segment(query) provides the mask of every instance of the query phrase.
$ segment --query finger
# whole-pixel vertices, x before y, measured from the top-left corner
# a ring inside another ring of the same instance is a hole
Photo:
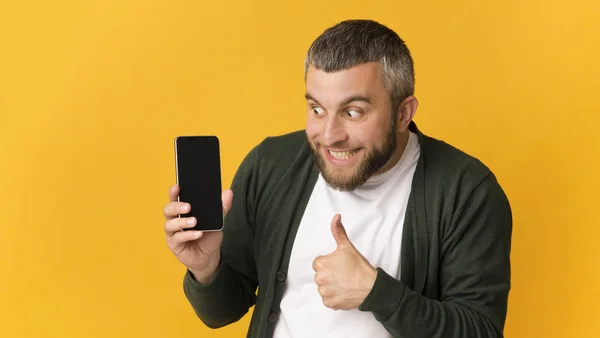
[[[341,215],[337,214],[336,214],[333,219],[331,223],[331,231],[338,247],[346,245],[351,244],[344,227],[343,226],[341,222]]]
[[[323,296],[322,294],[322,301],[324,306],[331,309],[336,310],[338,310],[337,309],[336,305],[331,297]]]
[[[196,217],[190,217],[188,218],[174,218],[166,222],[165,223],[165,232],[170,238],[174,233],[179,232],[185,229],[194,227],[196,224]]]
[[[317,272],[318,270],[323,268],[324,266],[323,262],[324,256],[317,256],[313,261],[312,263],[312,267],[313,271]]]
[[[163,209],[164,217],[168,220],[177,217],[181,214],[185,214],[189,212],[191,209],[191,205],[188,203],[183,202],[179,202],[173,201],[175,202],[171,202],[165,206],[164,211]]]
[[[178,201],[178,197],[180,190],[179,186],[178,185],[174,185],[170,188],[169,193],[169,201],[172,202]]]
[[[202,237],[204,232],[200,231],[179,231],[177,232],[176,232],[170,237],[168,239],[171,243],[172,247],[176,247],[188,242],[196,240]]]
[[[318,286],[318,291],[322,298],[330,298],[335,295],[334,294],[331,288],[332,287],[324,286],[326,285],[322,285]]]
[[[227,189],[222,192],[222,197],[223,211],[226,215],[231,208],[232,204],[233,194],[232,190]]]
[[[323,285],[324,285],[324,279],[321,274],[317,273],[316,272],[314,279],[315,285],[316,283],[319,287]]]

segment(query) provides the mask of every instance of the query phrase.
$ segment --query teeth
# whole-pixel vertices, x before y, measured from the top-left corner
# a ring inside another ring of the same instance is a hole
[[[342,160],[346,160],[353,156],[356,152],[356,150],[352,150],[354,151],[329,151],[329,152],[335,159]]]

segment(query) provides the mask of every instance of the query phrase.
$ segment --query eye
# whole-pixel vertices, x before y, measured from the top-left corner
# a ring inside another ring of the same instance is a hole
[[[354,109],[350,109],[346,111],[345,110],[345,115],[346,114],[351,118],[357,118],[361,116],[362,114],[358,110]]]
[[[319,116],[324,114],[324,109],[320,107],[319,107],[316,106],[312,108],[312,109],[316,116],[317,115]]]

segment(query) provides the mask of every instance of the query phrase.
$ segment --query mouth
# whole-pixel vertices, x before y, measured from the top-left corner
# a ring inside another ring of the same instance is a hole
[[[323,149],[324,157],[326,161],[333,165],[338,166],[351,166],[357,162],[359,158],[359,154],[362,149],[345,150],[341,150]]]
[[[339,160],[348,160],[354,156],[359,150],[340,151],[326,150],[334,159]]]

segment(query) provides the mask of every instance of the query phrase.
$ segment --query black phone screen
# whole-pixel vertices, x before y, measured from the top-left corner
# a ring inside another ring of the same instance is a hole
[[[175,140],[177,183],[180,188],[179,201],[190,203],[191,209],[189,213],[180,215],[180,217],[195,217],[197,221],[196,225],[186,230],[221,230],[223,226],[223,213],[221,195],[222,190],[221,183],[220,154],[218,137],[213,136],[179,136]]]

